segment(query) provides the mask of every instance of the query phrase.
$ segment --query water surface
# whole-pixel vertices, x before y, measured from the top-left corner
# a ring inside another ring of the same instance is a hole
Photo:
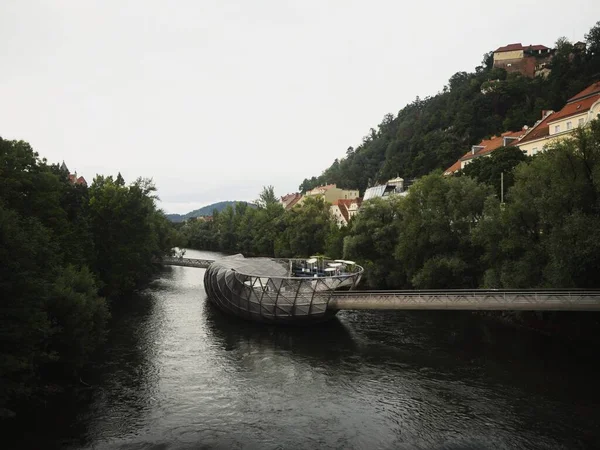
[[[225,316],[207,302],[202,282],[204,269],[168,267],[144,295],[116,307],[110,340],[95,373],[86,381],[94,387],[50,414],[45,423],[35,424],[24,444],[30,448],[137,449],[251,448],[272,449],[326,448],[415,449],[600,448],[599,405],[594,349],[504,327],[465,312],[343,312],[332,322],[309,328],[278,328],[244,322]],[[188,250],[185,257],[214,258],[215,254]]]

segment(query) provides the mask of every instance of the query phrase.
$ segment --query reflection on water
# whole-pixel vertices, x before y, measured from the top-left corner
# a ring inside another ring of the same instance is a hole
[[[99,449],[285,448],[433,448],[437,449],[562,448],[600,448],[597,410],[600,403],[593,367],[595,352],[492,324],[467,313],[424,313],[341,312],[334,321],[313,327],[278,328],[244,322],[222,314],[207,302],[202,286],[203,269],[169,267],[144,296],[124,302],[116,310],[110,341],[96,372],[87,381],[95,387],[47,413],[46,422],[36,422],[37,437],[32,435],[25,446],[35,448],[61,447]],[[210,254],[189,251],[185,256],[211,258]]]

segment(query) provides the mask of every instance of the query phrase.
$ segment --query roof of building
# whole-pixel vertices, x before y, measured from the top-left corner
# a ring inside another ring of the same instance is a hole
[[[444,172],[444,174],[451,174],[456,172],[461,169],[461,161],[464,161],[486,155],[504,146],[504,138],[513,138],[513,141],[516,143],[518,139],[524,136],[526,131],[524,129],[516,132],[507,132],[503,133],[499,136],[495,136],[489,139],[484,139],[478,144],[474,146],[479,148],[476,152],[470,151],[466,153]]]
[[[507,132],[503,133],[499,136],[495,136],[489,139],[484,139],[474,147],[482,147],[474,153],[471,151],[468,152],[460,158],[460,161],[468,160],[477,157],[486,155],[503,146],[504,146],[504,138],[514,138],[513,140],[519,139],[526,134],[524,130],[513,132]]]
[[[571,116],[584,113],[590,110],[594,103],[600,100],[600,93],[599,93],[591,97],[588,97],[580,101],[569,103],[559,111],[553,115],[551,119],[548,123],[554,122]]]
[[[549,50],[549,48],[543,45],[534,45],[524,46],[520,43],[514,43],[501,47],[500,47],[494,51],[495,53],[502,52],[514,51],[523,50]]]
[[[543,138],[549,135],[549,123],[557,113],[552,112],[547,115],[540,121],[533,126],[530,130],[518,143],[521,144]]]
[[[452,174],[460,170],[461,168],[461,161],[460,159],[458,160],[443,173],[447,175]]]
[[[354,199],[341,199],[334,201],[333,206],[337,206],[339,209],[347,224],[350,219],[350,215],[349,210],[350,207],[354,202],[359,208],[362,203],[362,198],[356,198]]]
[[[322,190],[326,191],[332,188],[336,188],[336,184],[330,184],[328,185],[318,186],[309,191],[311,193],[317,192]]]
[[[567,102],[567,104],[571,103],[589,96],[600,93],[600,81],[597,81],[585,89],[569,99]]]
[[[285,203],[296,198],[302,197],[300,193],[293,193],[291,194],[287,194],[281,197],[281,201],[284,203]]]
[[[302,197],[302,195],[300,194],[296,194],[296,197],[293,198],[288,202],[284,205],[286,210],[288,210],[294,207],[299,201]]]

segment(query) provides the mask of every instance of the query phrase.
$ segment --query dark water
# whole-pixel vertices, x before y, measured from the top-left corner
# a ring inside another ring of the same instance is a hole
[[[600,400],[594,348],[587,348],[500,326],[467,313],[340,313],[337,320],[315,328],[271,328],[229,319],[207,303],[202,285],[203,269],[170,267],[145,295],[116,310],[110,342],[97,371],[85,381],[94,387],[45,411],[20,442],[26,448],[142,449],[251,448],[270,449],[327,448],[410,449],[600,448]],[[187,257],[210,257],[209,253],[188,251]]]

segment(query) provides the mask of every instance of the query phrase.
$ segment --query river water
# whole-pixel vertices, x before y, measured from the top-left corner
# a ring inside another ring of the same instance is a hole
[[[168,267],[144,295],[116,307],[107,350],[86,382],[93,387],[51,408],[20,441],[23,448],[114,449],[193,449],[200,448],[299,449],[304,448],[425,449],[600,448],[598,375],[595,369],[596,350],[503,326],[466,312],[341,312],[334,321],[310,328],[273,328],[240,321],[223,315],[208,303],[203,288],[203,269]],[[216,254],[188,250],[186,257],[214,258]]]

